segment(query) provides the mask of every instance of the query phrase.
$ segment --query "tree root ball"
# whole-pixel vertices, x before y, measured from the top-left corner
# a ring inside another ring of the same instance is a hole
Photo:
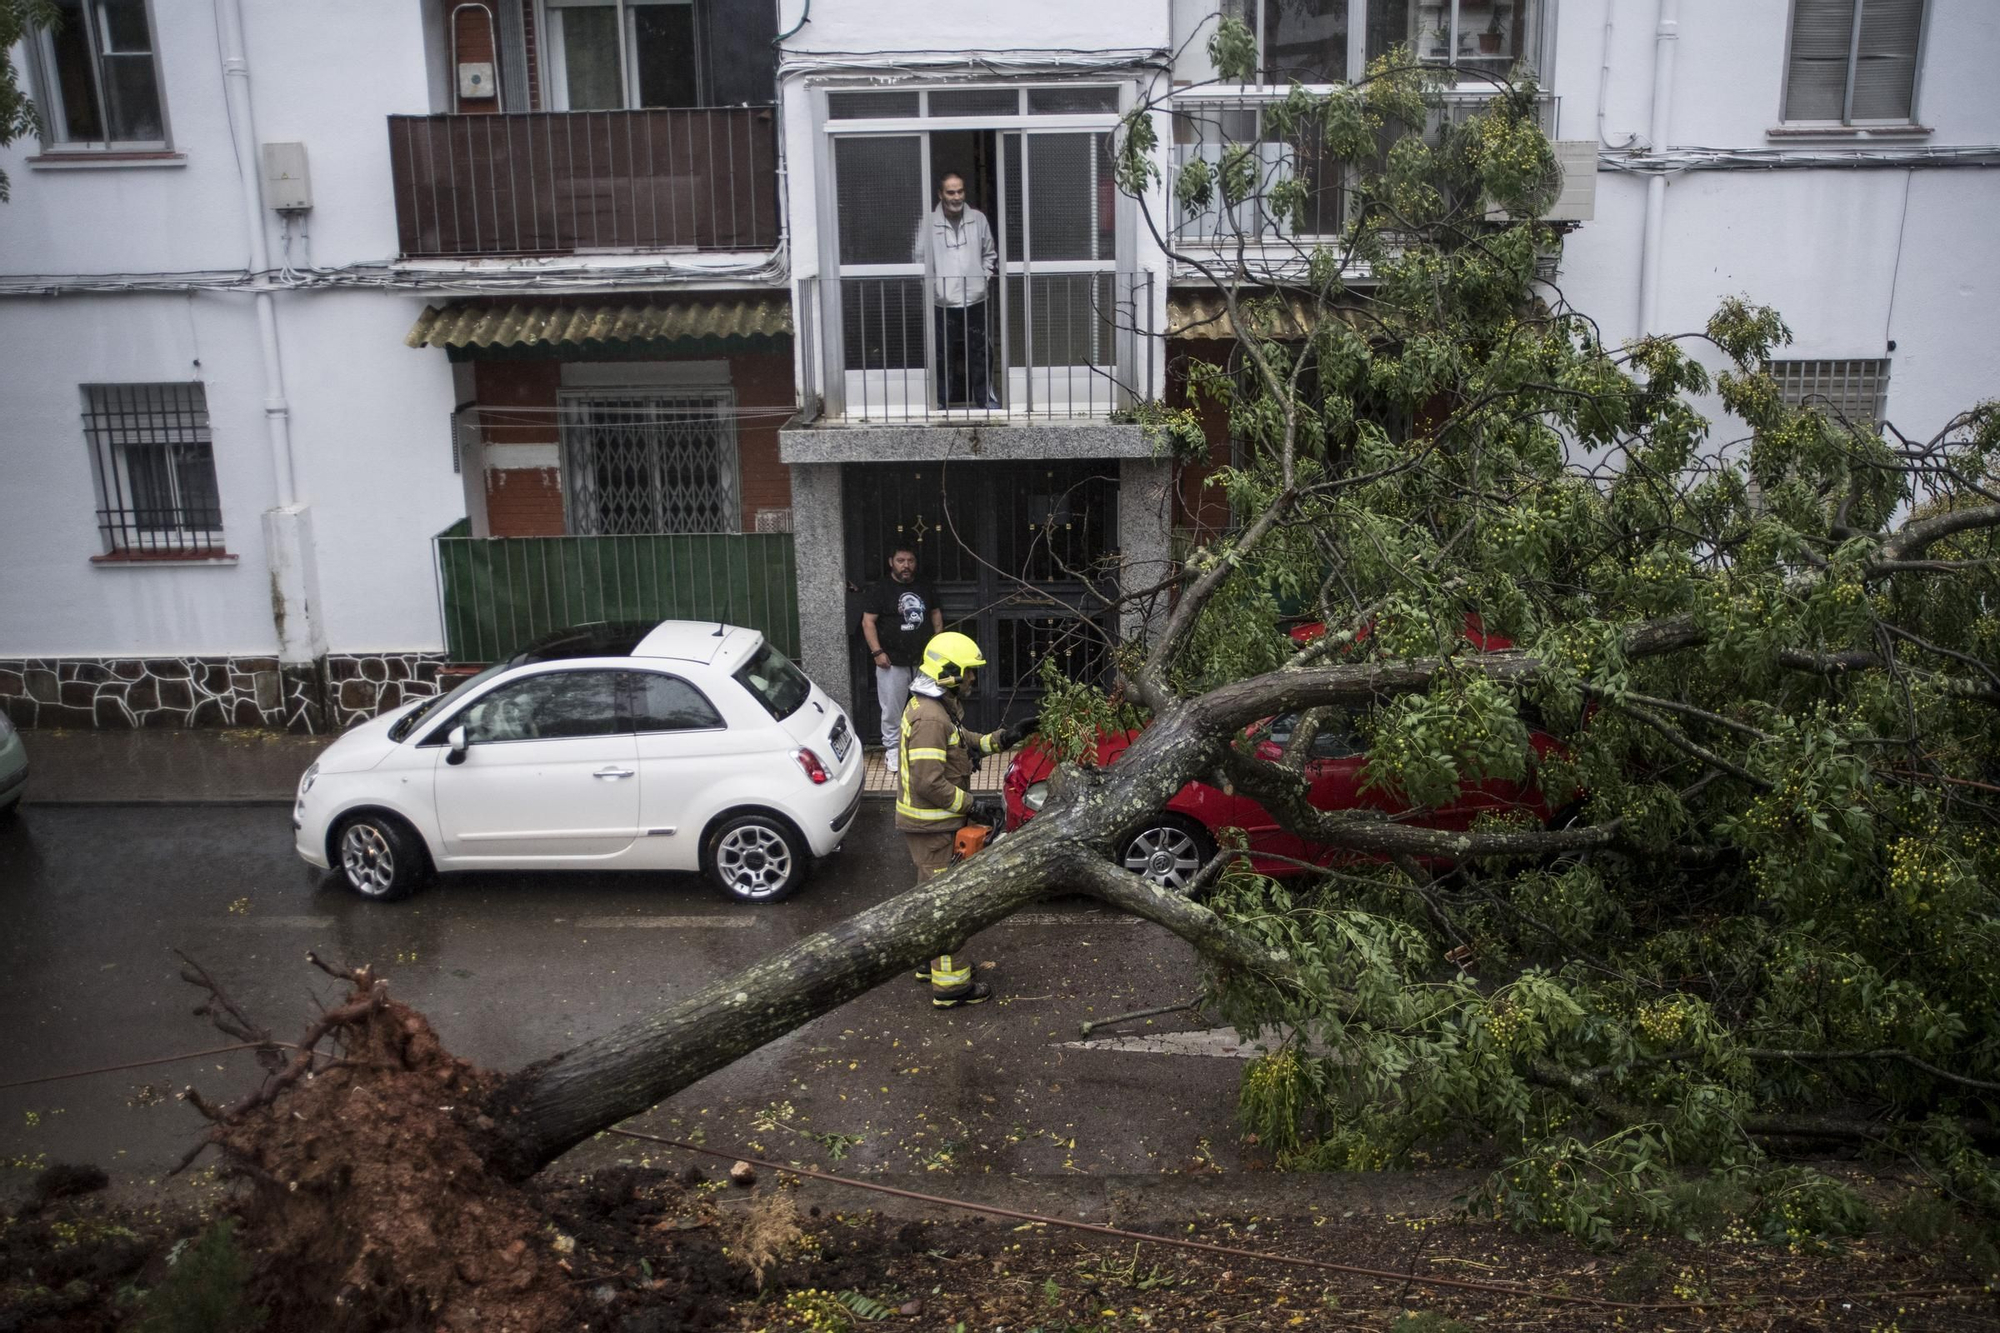
[[[349,1330],[410,1327],[484,1333],[537,1333],[575,1327],[565,1269],[539,1214],[517,1187],[487,1167],[484,1100],[496,1077],[448,1054],[423,1016],[401,1004],[385,1002],[339,1031],[340,1059],[283,1089],[268,1103],[227,1118],[210,1132],[229,1170],[252,1184],[234,1206],[243,1221],[241,1237],[257,1258],[256,1302],[272,1308],[273,1326]]]

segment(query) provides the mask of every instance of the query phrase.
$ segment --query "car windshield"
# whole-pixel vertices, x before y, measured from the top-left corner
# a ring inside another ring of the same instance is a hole
[[[395,723],[388,733],[389,740],[399,743],[408,737],[416,726],[448,700],[462,696],[470,689],[482,684],[500,672],[508,669],[511,663],[503,662],[489,667],[464,681],[447,693],[425,700]]]
[[[733,676],[778,720],[783,720],[803,706],[811,693],[811,682],[800,669],[772,645],[765,642]]]

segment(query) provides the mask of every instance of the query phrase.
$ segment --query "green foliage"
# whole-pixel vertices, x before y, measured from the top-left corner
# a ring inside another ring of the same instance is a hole
[[[1062,762],[1095,764],[1095,747],[1100,736],[1117,734],[1142,726],[1147,716],[1143,708],[1111,697],[1095,685],[1067,678],[1053,659],[1045,659],[1038,670],[1043,689],[1037,734],[1041,742]]]
[[[1985,1127],[2000,1119],[2000,689],[2000,541],[1989,518],[1883,561],[1907,523],[1992,506],[2000,476],[2000,403],[1977,404],[1954,423],[1905,423],[1904,438],[1787,397],[1769,367],[1793,330],[1748,294],[1726,300],[1702,329],[1615,346],[1535,274],[1561,238],[1536,220],[1558,183],[1531,82],[1476,98],[1399,49],[1371,62],[1364,78],[1319,94],[1297,86],[1261,106],[1255,133],[1216,115],[1177,138],[1202,144],[1171,181],[1172,209],[1212,212],[1286,254],[1282,284],[1241,256],[1218,268],[1237,340],[1228,357],[1189,362],[1185,408],[1142,415],[1160,457],[1206,462],[1200,423],[1226,417],[1236,463],[1210,475],[1237,522],[1184,551],[1182,596],[1206,596],[1154,679],[1166,695],[1190,696],[1266,673],[1333,666],[1378,672],[1374,692],[1339,700],[1364,742],[1364,810],[1343,814],[1379,839],[1410,824],[1442,823],[1464,842],[1399,859],[1354,856],[1281,885],[1233,866],[1208,901],[1232,926],[1295,960],[1299,985],[1218,974],[1206,1002],[1240,1029],[1283,1032],[1283,1045],[1245,1070],[1240,1123],[1286,1169],[1368,1169],[1467,1141],[1491,1143],[1485,1205],[1517,1225],[1559,1227],[1598,1245],[1627,1224],[1801,1246],[1851,1233],[1866,1215],[1837,1183],[1772,1167],[1776,1117],[1876,1126],[1984,1215],[2000,1219],[2000,1185]],[[1056,748],[1073,757],[1135,717],[1092,690],[1051,692]],[[1458,803],[1508,784],[1604,843],[1537,850],[1542,810],[1468,814]],[[1228,19],[1209,43],[1223,84],[1253,77],[1256,37]],[[1304,212],[1340,189],[1340,234],[1304,235]],[[1284,617],[1322,620],[1326,635],[1304,651],[1279,630]],[[1480,652],[1470,615],[1515,652]],[[1342,163],[1343,174],[1313,168],[1302,143]]]
[[[165,1279],[143,1297],[143,1311],[136,1326],[140,1333],[247,1333],[264,1325],[269,1310],[250,1304],[248,1287],[253,1267],[235,1239],[235,1220],[225,1218],[212,1224],[186,1248],[178,1248]]]

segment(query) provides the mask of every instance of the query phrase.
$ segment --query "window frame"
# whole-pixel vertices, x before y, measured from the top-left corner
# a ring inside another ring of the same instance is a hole
[[[623,669],[620,707],[625,729],[639,736],[671,736],[728,731],[728,722],[705,690],[684,675],[670,670],[634,666]],[[699,700],[715,720],[711,725],[684,727],[641,727],[640,705],[643,682],[653,678],[667,679],[683,685]]]
[[[83,433],[89,449],[97,502],[95,516],[104,547],[101,559],[208,557],[223,552],[226,528],[222,521],[221,488],[204,380],[80,384]],[[140,507],[133,477],[132,452],[139,449],[158,451],[164,459],[163,474],[175,500],[165,511],[191,519],[213,517],[214,525],[145,526],[141,516],[160,512],[159,507]],[[180,501],[181,479],[170,451],[189,446],[205,449],[215,504],[213,513],[191,513]],[[149,392],[195,390],[193,400],[174,404]],[[184,431],[194,438],[151,439],[133,437],[163,433],[177,435]],[[183,412],[191,418],[184,423],[172,419]]]
[[[1893,358],[1887,355],[1874,357],[1789,357],[1767,359],[1764,369],[1778,386],[1781,401],[1794,408],[1814,407],[1854,425],[1870,422],[1879,428],[1886,419],[1889,394],[1893,370]],[[1840,375],[1872,377],[1875,401],[1871,408],[1859,415],[1848,410],[1824,391],[1824,380]],[[1872,367],[1873,370],[1845,369],[1861,367]]]
[[[641,7],[683,5],[690,10],[694,46],[693,59],[695,94],[694,108],[708,105],[705,16],[700,0],[538,0],[538,33],[542,34],[547,50],[540,66],[546,71],[546,104],[551,111],[572,111],[569,95],[564,25],[556,15],[569,8],[615,8],[617,12],[619,83],[622,102],[618,108],[588,108],[593,111],[649,109],[640,101],[640,80],[636,60],[636,10]]]
[[[628,668],[621,664],[571,659],[545,669],[494,681],[477,695],[463,701],[445,718],[430,729],[412,748],[432,748],[448,745],[452,732],[465,724],[465,719],[471,711],[504,691],[540,682],[552,677],[597,673],[612,677],[610,690],[613,702],[613,726],[611,730],[582,736],[560,737],[519,737],[508,739],[480,739],[468,736],[468,745],[490,746],[506,744],[541,743],[580,740],[603,740],[632,733],[627,691],[621,677]]]
[[[1553,65],[1553,48],[1558,0],[1506,0],[1515,9],[1532,5],[1536,10],[1531,51],[1519,58],[1545,80]],[[1304,85],[1310,87],[1324,88],[1353,83],[1365,76],[1367,63],[1368,0],[1347,0],[1347,57],[1344,77],[1325,83]],[[1269,30],[1264,18],[1264,8],[1272,0],[1222,0],[1225,12],[1232,10],[1240,15],[1246,6],[1254,16],[1257,52],[1258,87],[1289,87],[1290,80],[1273,82],[1265,79],[1270,66],[1266,45]],[[1413,10],[1425,2],[1449,9],[1448,58],[1428,58],[1417,52],[1417,64],[1462,71],[1457,49],[1463,0],[1408,0]],[[1479,73],[1477,65],[1470,72]]]
[[[137,0],[145,19],[157,114],[161,133],[158,139],[129,140],[80,138],[69,135],[52,29],[44,28],[32,33],[25,44],[38,108],[43,112],[40,139],[44,154],[95,157],[122,154],[148,154],[172,151],[172,132],[159,46],[160,28],[153,12],[153,0]],[[104,84],[104,52],[99,24],[103,0],[79,0],[80,11],[90,20],[84,24],[91,58],[91,92],[108,135],[111,116]]]
[[[1778,80],[1779,106],[1777,124],[1788,131],[1823,130],[1831,133],[1921,127],[1918,111],[1921,102],[1923,73],[1934,8],[1933,0],[1919,0],[1921,8],[1907,114],[1899,118],[1855,119],[1852,114],[1855,82],[1860,55],[1861,20],[1866,0],[1852,0],[1855,6],[1847,56],[1842,118],[1835,120],[1790,117],[1792,57],[1801,0],[1788,0],[1785,36]]]

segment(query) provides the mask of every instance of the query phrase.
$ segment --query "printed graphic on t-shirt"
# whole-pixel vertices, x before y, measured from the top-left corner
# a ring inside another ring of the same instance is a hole
[[[926,609],[924,599],[915,592],[905,591],[899,595],[897,605],[901,631],[907,633],[918,629],[922,623]]]

